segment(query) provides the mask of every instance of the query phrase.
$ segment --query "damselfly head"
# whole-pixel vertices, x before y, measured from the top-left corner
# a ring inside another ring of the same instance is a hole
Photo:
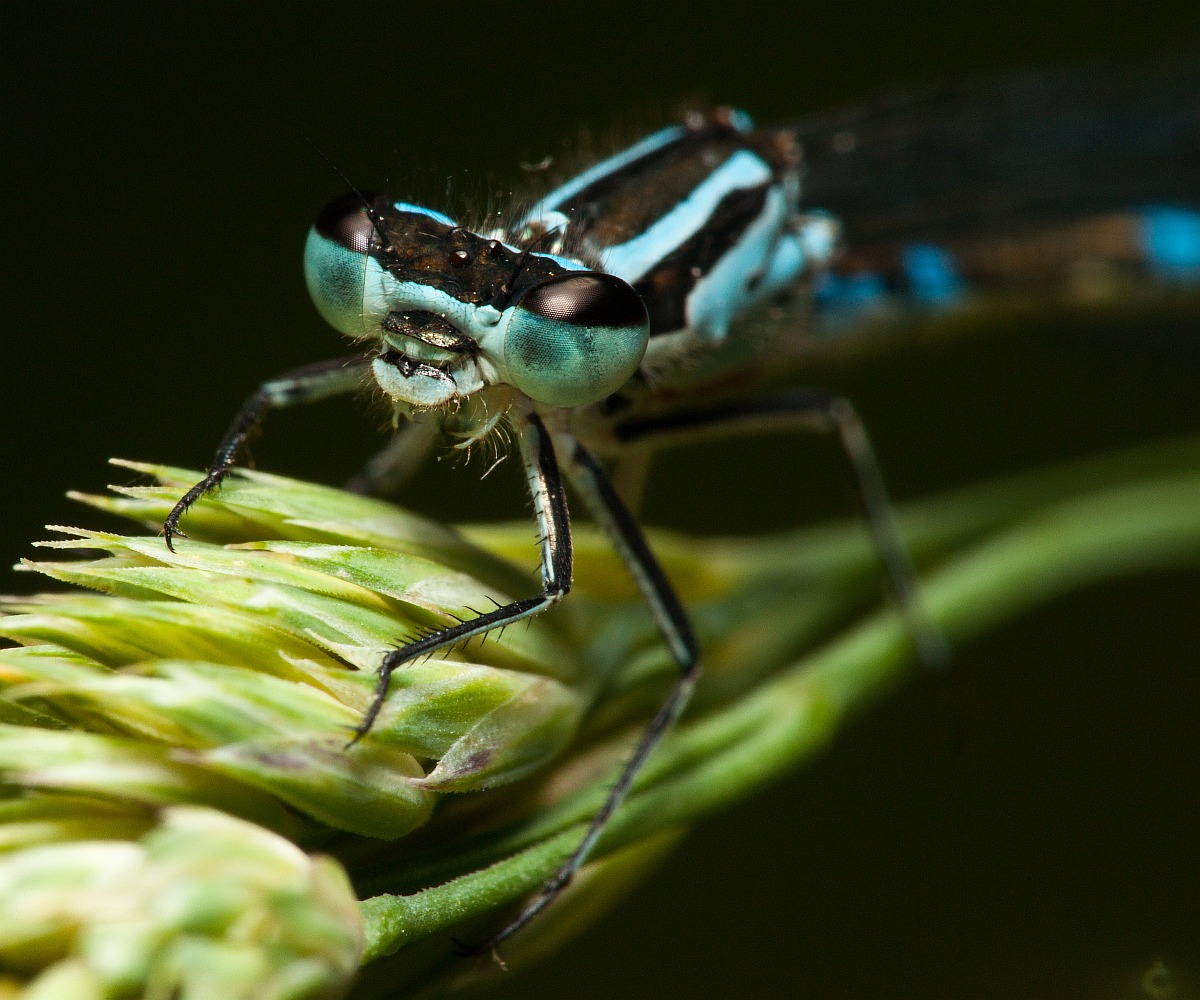
[[[319,216],[308,237],[305,253],[305,277],[317,310],[340,332],[378,348],[371,369],[380,386],[397,404],[420,408],[444,406],[491,385],[507,385],[548,406],[578,406],[597,401],[619,388],[638,369],[649,339],[649,318],[641,298],[626,281],[565,257],[520,249],[467,230],[440,212],[356,191],[335,201]]]

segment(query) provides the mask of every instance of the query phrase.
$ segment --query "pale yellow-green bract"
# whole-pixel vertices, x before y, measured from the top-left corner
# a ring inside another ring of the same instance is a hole
[[[403,995],[488,973],[497,966],[454,957],[453,936],[476,940],[497,927],[500,913],[554,872],[604,795],[605,786],[675,670],[618,559],[591,529],[576,531],[576,587],[563,606],[523,626],[397,671],[378,723],[362,742],[346,745],[370,698],[380,657],[408,637],[535,591],[536,545],[531,524],[450,529],[377,500],[257,472],[240,473],[192,510],[173,554],[155,532],[195,471],[121,463],[153,484],[80,500],[152,529],[139,535],[67,528],[28,569],[65,584],[44,595],[7,599],[0,627],[0,749],[0,1000],[308,998],[345,995],[362,963],[372,962],[355,995]],[[842,720],[908,671],[912,649],[897,616],[880,607],[877,563],[860,525],[850,522],[766,539],[692,540],[656,532],[651,539],[698,625],[706,673],[688,719],[664,743],[567,897],[511,946],[507,959],[546,951],[624,893],[696,818],[770,781],[829,740]],[[1105,575],[1200,560],[1200,441],[1184,441],[976,488],[911,507],[902,526],[927,577],[925,596],[932,615],[956,642],[1059,592]]]

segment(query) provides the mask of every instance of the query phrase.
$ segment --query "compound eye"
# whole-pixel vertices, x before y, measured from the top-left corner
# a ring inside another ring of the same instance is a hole
[[[373,241],[378,242],[378,235],[366,206],[376,204],[377,195],[365,192],[352,192],[340,197],[331,203],[318,215],[314,228],[321,236],[354,253],[365,254],[370,251]]]
[[[517,304],[508,325],[504,342],[504,362],[509,382],[535,400],[555,406],[576,406],[598,401],[620,387],[635,372],[644,355],[649,337],[649,320],[645,305],[631,286],[615,276],[597,272],[571,272],[529,288]]]
[[[377,204],[379,200],[371,193],[350,193],[335,200],[322,211],[308,234],[304,257],[305,278],[310,294],[319,312],[330,324],[343,333],[356,337],[368,332],[363,312],[364,283],[370,250],[381,242],[365,204]]]

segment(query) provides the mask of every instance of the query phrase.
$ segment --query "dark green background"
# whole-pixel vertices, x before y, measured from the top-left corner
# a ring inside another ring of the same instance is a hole
[[[577,4],[559,18],[548,5],[329,5],[319,17],[277,4],[252,17],[191,5],[165,20],[151,4],[77,18],[6,7],[3,103],[5,136],[3,380],[0,384],[0,559],[19,558],[46,521],[96,523],[62,494],[127,478],[103,465],[108,455],[202,466],[241,399],[262,378],[343,349],[309,306],[299,271],[300,246],[312,215],[341,185],[300,136],[309,134],[358,183],[440,205],[450,176],[462,205],[502,194],[521,178],[517,163],[560,151],[582,129],[641,128],[692,102],[734,102],[767,121],[866,96],[882,85],[1096,56],[1177,52],[1200,39],[1195,10],[1155,4],[1116,14],[1097,3],[819,9],[801,3],[642,8],[635,17]],[[646,888],[551,963],[503,987],[504,996],[1138,997],[1138,976],[1159,956],[1179,972],[1182,995],[1199,996],[1196,715],[1200,708],[1195,573],[1103,586],[1060,602],[962,651],[957,660],[973,715],[967,747],[955,748],[939,700],[919,684],[858,724],[821,763],[730,814],[705,823]],[[915,347],[853,369],[833,366],[819,374],[860,402],[899,498],[1200,427],[1196,398],[1200,322],[1150,315],[1137,324],[1065,323],[954,345]],[[692,530],[729,531],[851,511],[851,497],[827,444],[777,442],[680,454],[655,478],[650,520]],[[339,482],[378,444],[379,414],[337,404],[276,419],[254,451],[261,467]],[[457,519],[513,515],[525,509],[511,468],[480,485],[478,469],[439,466],[420,483],[412,503]],[[3,590],[29,589],[31,580],[7,575]]]

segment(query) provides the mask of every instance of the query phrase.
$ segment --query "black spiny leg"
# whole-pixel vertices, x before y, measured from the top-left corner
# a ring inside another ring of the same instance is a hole
[[[573,853],[512,922],[476,950],[494,948],[528,924],[564,890],[590,853],[614,813],[627,796],[636,777],[660,740],[684,709],[698,678],[698,648],[688,617],[640,529],[597,459],[576,443],[571,460],[571,478],[588,505],[593,516],[604,529],[630,571],[680,669],[677,680],[650,723]]]
[[[265,383],[246,401],[224,437],[204,478],[186,492],[176,504],[164,522],[163,530],[167,547],[173,551],[173,537],[184,533],[177,528],[181,517],[198,500],[221,483],[235,462],[239,451],[268,411],[352,391],[358,387],[370,359],[361,355],[348,358],[334,359],[295,369]]]
[[[391,674],[404,663],[442,648],[458,644],[496,628],[501,628],[545,610],[559,601],[570,589],[573,559],[569,519],[565,495],[552,440],[540,418],[532,413],[521,418],[519,441],[541,539],[543,590],[539,595],[510,603],[480,616],[433,633],[386,654],[380,667],[373,700],[356,729],[351,745],[370,731],[386,699]]]
[[[921,661],[931,669],[939,670],[948,664],[950,656],[948,642],[921,602],[916,572],[898,527],[877,458],[864,426],[849,399],[819,390],[798,390],[661,417],[623,422],[617,426],[618,437],[625,442],[665,443],[672,437],[683,438],[694,432],[744,433],[771,426],[835,432],[854,475],[867,523],[892,591]]]

